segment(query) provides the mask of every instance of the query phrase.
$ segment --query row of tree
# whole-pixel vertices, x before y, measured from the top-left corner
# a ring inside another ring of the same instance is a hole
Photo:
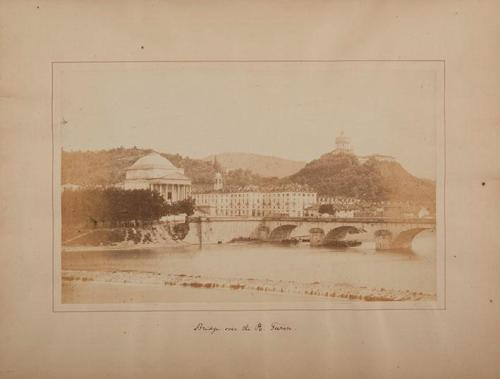
[[[115,224],[131,221],[151,222],[157,220],[166,215],[179,214],[184,213],[192,216],[194,208],[194,200],[188,199],[171,204],[165,202],[162,196],[158,192],[147,190],[126,190],[115,188],[108,188],[106,189],[99,189],[67,190],[62,193],[62,221],[63,225],[76,225],[87,224],[91,225],[106,224]]]

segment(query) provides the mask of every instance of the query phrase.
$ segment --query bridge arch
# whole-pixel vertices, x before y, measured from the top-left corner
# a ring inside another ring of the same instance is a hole
[[[297,225],[287,224],[286,225],[282,225],[277,227],[270,232],[268,239],[271,241],[281,241],[289,239],[292,231],[297,227]]]
[[[342,240],[348,235],[346,234],[357,234],[363,231],[358,228],[353,226],[345,225],[346,226],[341,226],[331,229],[326,235],[324,239],[324,242],[326,242]]]
[[[401,232],[393,239],[391,248],[396,249],[406,249],[411,248],[412,242],[417,235],[423,231],[427,230],[431,230],[430,228],[419,227],[410,229]]]

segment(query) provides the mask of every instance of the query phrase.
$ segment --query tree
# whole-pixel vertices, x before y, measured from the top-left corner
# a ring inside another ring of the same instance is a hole
[[[179,214],[185,214],[189,216],[190,216],[194,214],[194,210],[195,204],[194,199],[188,198],[190,199],[186,199],[170,204],[165,204],[163,211],[164,215]]]
[[[335,214],[335,210],[333,205],[331,204],[321,204],[318,211],[319,211],[320,214],[326,214],[333,215]]]
[[[95,224],[109,222],[114,224],[125,221],[154,221],[159,219],[164,213],[165,202],[163,198],[159,193],[149,190],[126,190],[115,188],[102,189],[96,188],[71,191],[64,191],[62,195],[62,217],[63,225]]]

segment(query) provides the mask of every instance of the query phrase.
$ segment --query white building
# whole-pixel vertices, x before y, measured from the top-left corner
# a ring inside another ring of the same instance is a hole
[[[133,165],[126,170],[126,178],[122,186],[125,189],[149,189],[159,192],[167,201],[174,202],[186,199],[191,196],[191,180],[184,175],[184,170],[176,167],[167,159],[154,151],[136,161]]]
[[[339,210],[335,212],[335,217],[342,218],[353,218],[354,216],[354,210]]]
[[[396,162],[396,160],[394,157],[386,155],[378,154],[372,154],[374,155],[362,156],[358,156],[358,159],[361,164],[365,163],[366,162],[371,159],[373,159],[377,161],[388,162]]]
[[[305,210],[317,202],[317,194],[312,192],[296,192],[292,191],[276,192],[269,192],[247,191],[245,192],[212,192],[193,194],[196,206],[202,208],[211,216],[247,217],[274,216],[304,217]]]

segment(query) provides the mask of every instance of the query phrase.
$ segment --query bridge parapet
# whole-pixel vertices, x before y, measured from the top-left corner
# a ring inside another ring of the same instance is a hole
[[[311,245],[320,245],[333,239],[358,239],[362,241],[375,241],[377,249],[387,249],[410,248],[413,238],[422,231],[435,229],[435,219],[427,218],[423,219],[417,218],[408,219],[398,218],[366,218],[304,217],[210,217],[203,216],[201,217],[190,217],[189,221],[193,226],[190,240],[197,240],[201,243],[213,243],[226,242],[239,238],[244,238],[277,241],[293,238],[310,241]],[[340,233],[341,230],[345,231],[347,226],[358,230],[359,234],[354,234],[351,228],[349,233]]]
[[[257,217],[219,216],[189,216],[189,222],[218,222],[239,221],[243,222],[248,221],[254,221],[271,222],[275,221],[299,222],[330,223],[334,222],[341,223],[375,223],[418,224],[435,224],[436,222],[435,218],[400,218],[378,217],[355,217],[349,218],[327,217],[296,217],[274,216]]]
[[[301,222],[328,223],[336,222],[337,223],[384,223],[407,224],[435,224],[436,222],[435,218],[399,218],[377,217],[357,217],[347,218],[325,217],[272,217],[263,217],[262,220],[265,221],[278,221]]]

